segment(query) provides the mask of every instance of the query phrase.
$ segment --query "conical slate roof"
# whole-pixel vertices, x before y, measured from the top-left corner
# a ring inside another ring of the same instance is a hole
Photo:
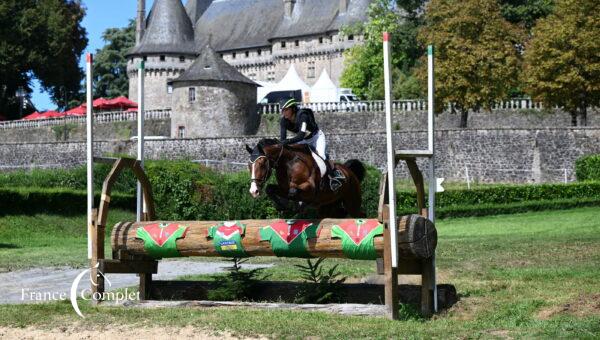
[[[154,54],[158,53],[187,54],[196,54],[196,50],[194,40],[194,34],[192,22],[180,0],[155,0],[148,19],[147,27],[141,42],[130,51],[129,55]]]
[[[239,82],[257,86],[258,88],[259,85],[245,76],[232,66],[226,62],[214,51],[210,45],[206,45],[202,50],[200,55],[188,69],[178,78],[173,81],[175,82],[190,81],[216,81]]]
[[[188,0],[187,4],[186,4],[185,8],[190,18],[194,27],[198,20],[202,15],[206,11],[213,1],[214,0]]]

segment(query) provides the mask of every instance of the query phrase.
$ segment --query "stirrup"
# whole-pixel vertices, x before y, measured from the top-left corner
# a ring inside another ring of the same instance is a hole
[[[339,170],[338,169],[334,169],[331,174],[331,178],[339,181],[340,180],[344,180],[346,178],[344,174]]]

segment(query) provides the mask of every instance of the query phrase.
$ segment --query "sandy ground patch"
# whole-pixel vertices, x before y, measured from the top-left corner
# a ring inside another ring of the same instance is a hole
[[[30,339],[71,340],[104,338],[109,339],[149,339],[158,340],[191,339],[223,340],[232,339],[267,339],[261,338],[236,337],[232,334],[227,332],[215,332],[205,329],[190,326],[178,328],[152,327],[154,328],[143,327],[137,328],[120,326],[92,327],[73,326],[50,329],[41,329],[32,327],[22,328],[12,328],[0,327],[0,339]]]
[[[580,294],[575,300],[562,305],[544,309],[537,313],[538,319],[547,320],[557,315],[566,314],[574,315],[580,317],[584,317],[592,315],[600,315],[600,294]]]

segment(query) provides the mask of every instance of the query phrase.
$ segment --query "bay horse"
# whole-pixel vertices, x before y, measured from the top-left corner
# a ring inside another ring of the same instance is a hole
[[[284,146],[276,139],[261,139],[254,148],[246,145],[246,149],[250,155],[250,160],[248,167],[251,174],[251,181],[250,194],[255,198],[259,197],[264,186],[275,169],[276,185],[271,184],[265,187],[266,193],[275,204],[278,211],[285,211],[290,201],[301,207],[311,206],[317,209],[319,217],[335,217],[340,218],[348,216],[358,218],[366,216],[361,207],[361,183],[364,179],[366,170],[363,164],[357,160],[350,160],[343,164],[333,165],[346,177],[341,186],[337,191],[332,191],[328,183],[322,186],[322,177],[318,166],[311,153],[310,148],[306,145],[296,145]]]

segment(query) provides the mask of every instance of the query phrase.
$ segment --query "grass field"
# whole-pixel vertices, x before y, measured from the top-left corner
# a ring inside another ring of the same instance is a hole
[[[440,220],[437,225],[439,237],[437,262],[440,282],[454,284],[460,296],[458,304],[430,319],[423,319],[406,312],[404,320],[396,322],[378,318],[348,317],[318,313],[282,311],[260,311],[244,309],[189,309],[135,310],[85,306],[83,312],[87,315],[85,327],[74,314],[68,302],[33,306],[0,306],[0,327],[35,327],[56,329],[68,324],[88,329],[90,324],[99,329],[114,325],[129,327],[160,327],[168,331],[176,331],[177,327],[193,326],[205,331],[224,331],[235,336],[256,336],[301,338],[316,336],[322,338],[494,338],[523,337],[600,338],[600,208],[580,208],[580,209],[488,217]],[[52,265],[84,266],[85,260],[84,216],[69,218],[47,215],[32,216],[0,216],[0,270]],[[374,273],[373,262],[328,260],[329,264],[339,263],[341,271],[347,276],[360,277]],[[299,273],[290,265],[303,261],[275,259],[276,266],[267,270],[273,279],[299,279]],[[133,218],[129,212],[113,212],[109,225],[118,220]],[[273,259],[259,258],[254,262],[273,262]]]

